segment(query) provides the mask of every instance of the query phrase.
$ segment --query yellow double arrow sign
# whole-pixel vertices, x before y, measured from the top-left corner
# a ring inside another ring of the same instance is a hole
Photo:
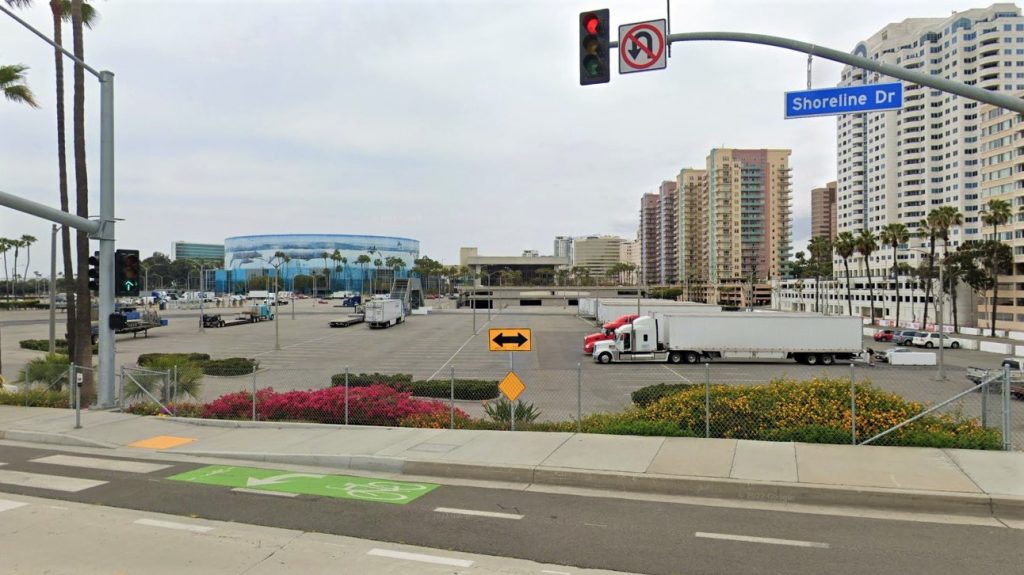
[[[528,328],[497,328],[495,329],[489,329],[488,342],[490,351],[532,351],[532,331]]]

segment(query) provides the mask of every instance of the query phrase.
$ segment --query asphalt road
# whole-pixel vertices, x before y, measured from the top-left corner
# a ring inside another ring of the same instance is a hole
[[[540,563],[653,574],[729,573],[734,574],[775,573],[807,574],[920,573],[960,575],[964,573],[1017,574],[1024,562],[1020,525],[962,525],[830,515],[823,512],[790,512],[684,504],[674,502],[535,491],[444,485],[405,505],[301,495],[290,498],[267,494],[234,492],[225,487],[171,481],[166,478],[202,465],[149,458],[136,461],[166,464],[166,468],[143,473],[50,464],[33,460],[66,452],[0,444],[0,504],[5,493],[175,515],[185,520],[215,520],[415,545],[437,549],[530,560]],[[63,492],[50,488],[53,475],[104,482],[75,492]],[[101,455],[79,453],[97,467],[125,460]],[[32,481],[14,486],[25,473],[35,474]],[[498,516],[463,514],[467,511],[502,514]],[[0,515],[0,532],[11,528]],[[0,537],[0,557],[4,556],[5,537]]]

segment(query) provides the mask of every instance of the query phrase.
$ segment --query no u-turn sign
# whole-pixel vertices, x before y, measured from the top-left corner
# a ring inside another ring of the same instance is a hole
[[[667,61],[666,46],[666,19],[628,24],[619,26],[619,74],[662,69],[666,68]]]

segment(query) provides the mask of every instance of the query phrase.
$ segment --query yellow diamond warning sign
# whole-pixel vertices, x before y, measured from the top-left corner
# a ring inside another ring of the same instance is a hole
[[[525,389],[525,385],[514,372],[510,371],[498,385],[500,391],[511,401],[515,401]]]

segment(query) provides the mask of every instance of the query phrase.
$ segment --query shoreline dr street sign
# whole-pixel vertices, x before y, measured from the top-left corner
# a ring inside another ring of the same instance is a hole
[[[665,69],[667,65],[666,34],[666,19],[628,24],[619,26],[619,74]]]
[[[891,83],[789,92],[785,92],[785,119],[890,110],[902,109],[903,99],[903,84],[899,82]]]

